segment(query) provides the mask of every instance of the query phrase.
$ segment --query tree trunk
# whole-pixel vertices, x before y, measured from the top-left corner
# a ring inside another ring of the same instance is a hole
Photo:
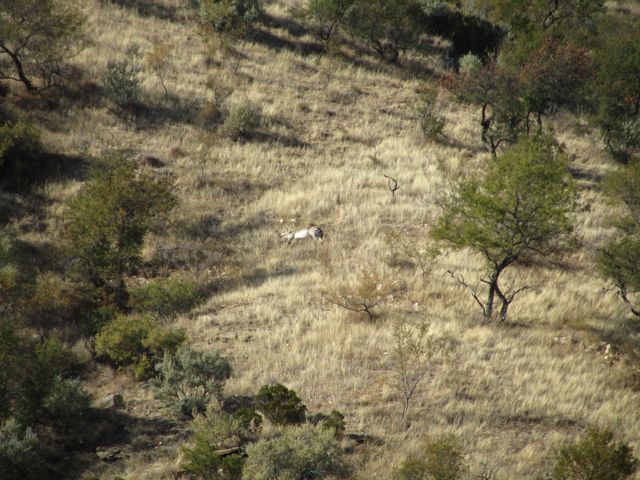
[[[493,272],[490,277],[489,282],[489,289],[487,301],[485,308],[484,317],[484,321],[490,322],[493,315],[493,308],[495,299],[495,295],[498,287],[497,281],[499,272]]]
[[[23,83],[27,90],[27,91],[31,93],[37,90],[37,89],[26,75],[21,61],[18,55],[15,54],[3,46],[0,46],[0,49],[6,53],[12,60],[16,69],[18,76],[19,81]]]

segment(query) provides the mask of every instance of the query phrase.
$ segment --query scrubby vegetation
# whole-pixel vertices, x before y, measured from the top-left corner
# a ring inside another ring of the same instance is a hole
[[[8,0],[0,3],[0,479],[85,480],[197,478],[230,480],[393,479],[638,479],[640,422],[640,6],[629,0],[482,0],[459,2],[444,0]],[[281,233],[311,226],[322,228],[323,241],[283,242]]]

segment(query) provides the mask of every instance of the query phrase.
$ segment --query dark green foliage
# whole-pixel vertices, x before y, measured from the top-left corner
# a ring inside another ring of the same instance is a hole
[[[103,76],[103,81],[107,95],[121,111],[129,111],[138,105],[141,93],[140,80],[138,76],[142,69],[140,62],[140,54],[138,45],[132,44],[127,49],[125,57],[119,61],[109,61]]]
[[[14,419],[10,418],[5,421],[0,421],[0,479],[5,480],[13,479],[30,480],[42,480],[48,477],[45,471],[44,466],[36,450],[38,443],[38,439],[31,429],[23,426]]]
[[[291,390],[280,384],[272,384],[261,387],[255,399],[256,409],[259,411],[274,424],[279,425],[299,424],[305,422],[307,408],[300,400],[295,391]]]
[[[42,148],[38,134],[32,126],[23,118],[16,121],[9,121],[0,127],[0,187],[12,190],[23,190],[37,183],[42,180]]]
[[[73,445],[82,437],[91,419],[91,397],[83,388],[80,380],[66,379],[56,375],[47,396],[43,399],[44,421],[51,426],[56,434],[56,440],[65,445]]]
[[[418,452],[404,460],[394,477],[395,480],[456,480],[461,479],[466,470],[464,463],[462,444],[453,436],[445,436],[425,441]]]
[[[262,17],[263,13],[262,4],[260,0],[198,0],[199,15],[203,35],[206,41],[213,36],[217,38],[223,48],[228,48],[232,42],[245,39],[251,31],[255,23]]]
[[[237,104],[231,106],[222,126],[222,130],[227,136],[233,140],[246,139],[250,138],[252,133],[261,125],[261,114],[258,108],[250,103],[246,102]]]
[[[230,449],[239,447],[247,442],[255,440],[257,431],[236,414],[231,415],[220,409],[219,405],[213,403],[208,406],[206,414],[195,416],[192,426],[193,432],[188,446],[182,448],[184,459],[182,466],[183,471],[193,474],[205,479],[220,480],[235,480],[241,478],[244,459],[237,453],[222,455]]]
[[[504,30],[488,21],[473,15],[467,15],[458,10],[443,7],[434,9],[421,17],[425,31],[433,35],[437,35],[450,40],[452,44],[451,54],[456,64],[463,55],[470,53],[474,54],[482,60],[486,60],[497,52],[505,34]]]
[[[251,408],[242,408],[235,412],[234,411],[234,416],[239,420],[240,424],[245,431],[250,432],[257,432],[261,427],[262,421],[262,417],[257,413],[255,409]]]
[[[437,114],[437,92],[428,90],[428,91],[422,93],[417,111],[420,128],[425,139],[430,140],[435,140],[441,135],[444,128],[444,119]]]
[[[77,2],[66,0],[4,0],[2,4],[2,14],[0,18],[0,79],[8,79],[22,82],[26,89],[31,92],[53,86],[64,74],[64,62],[76,53],[81,45],[84,18]]]
[[[403,53],[413,50],[418,46],[422,30],[417,20],[422,14],[422,8],[419,2],[412,0],[355,0],[346,13],[345,20],[346,27],[350,33],[359,38],[372,47],[381,58],[393,63],[397,62]]]
[[[320,426],[332,432],[336,438],[341,439],[345,433],[346,425],[343,414],[337,410],[332,410],[330,414],[319,413],[309,416],[308,420],[311,424]]]
[[[576,197],[575,185],[568,170],[567,158],[561,154],[551,140],[545,137],[524,138],[504,154],[488,163],[486,175],[479,179],[473,178],[459,182],[454,189],[442,202],[443,212],[432,235],[454,249],[470,248],[484,257],[488,270],[488,277],[482,281],[489,286],[487,301],[483,303],[477,295],[477,290],[473,291],[474,298],[481,307],[486,321],[492,318],[495,295],[502,303],[500,315],[501,321],[506,318],[508,308],[518,291],[503,291],[499,285],[499,276],[507,268],[522,262],[531,263],[542,257],[556,254],[575,246],[571,215],[575,207]]]
[[[315,37],[321,41],[325,49],[329,50],[331,43],[339,29],[344,25],[346,15],[350,7],[354,4],[354,0],[309,0],[304,7],[295,12],[309,28]]]
[[[592,84],[593,108],[596,112],[593,121],[600,131],[606,146],[614,158],[624,163],[640,153],[640,24],[637,20],[611,16],[602,22],[600,35],[595,51],[595,61],[597,68]]]
[[[187,312],[202,303],[204,299],[200,292],[198,284],[194,280],[171,278],[165,278],[154,280],[131,290],[130,302],[133,308],[139,311],[151,313],[162,319],[171,318],[175,317],[177,314]]]
[[[155,388],[156,397],[161,400],[175,412],[189,416],[196,412],[202,412],[210,401],[221,398],[224,383],[231,375],[232,369],[227,359],[214,352],[199,352],[183,345],[174,355],[166,354],[161,362],[156,366],[157,378],[152,380],[152,384]]]
[[[70,205],[68,216],[70,223],[66,233],[69,242],[70,254],[75,261],[76,271],[102,293],[104,304],[112,304],[125,309],[128,296],[124,277],[141,263],[141,252],[146,233],[154,226],[159,227],[175,203],[175,198],[171,193],[168,182],[155,179],[147,174],[136,172],[135,164],[122,155],[107,159],[105,167],[96,173],[93,179],[87,183]]]
[[[343,451],[333,434],[328,430],[308,425],[283,428],[279,435],[273,438],[260,440],[247,448],[248,459],[245,464],[242,479],[247,480],[322,480],[332,475],[340,477],[347,470],[343,457]]]
[[[640,316],[640,306],[636,297],[640,292],[640,161],[634,161],[609,175],[605,181],[605,191],[612,200],[621,203],[625,206],[625,216],[615,224],[617,235],[599,252],[598,259],[599,268],[603,276],[613,281],[617,293],[635,315]]]
[[[134,365],[136,376],[140,379],[148,378],[153,372],[154,363],[162,358],[165,352],[172,353],[183,343],[186,337],[183,331],[162,326],[150,317],[142,315],[122,315],[117,317],[103,328],[95,337],[95,351],[98,356],[103,356],[117,366]]]
[[[631,447],[626,443],[614,443],[612,431],[590,428],[579,441],[573,444],[564,446],[559,450],[551,478],[555,480],[622,480],[630,477],[638,468],[638,460],[633,455]]]

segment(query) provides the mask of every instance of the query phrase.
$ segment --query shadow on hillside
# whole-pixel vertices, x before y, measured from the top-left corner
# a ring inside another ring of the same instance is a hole
[[[143,129],[160,127],[168,123],[180,123],[190,125],[198,125],[200,122],[199,116],[201,108],[200,102],[195,100],[189,100],[169,94],[169,98],[157,103],[153,103],[141,105],[136,111],[135,122],[136,126]]]
[[[152,0],[102,0],[103,2],[107,2],[126,8],[133,10],[140,16],[145,17],[153,17],[174,22],[180,21],[181,18],[178,14],[178,8],[174,6],[167,6]]]
[[[272,49],[279,50],[287,50],[298,53],[304,56],[312,54],[324,54],[324,50],[319,43],[303,41],[293,41],[274,34],[264,29],[255,29],[252,33],[251,40]]]
[[[286,147],[297,148],[309,148],[312,146],[308,143],[300,140],[294,136],[268,132],[253,132],[251,135],[251,141],[270,144],[274,144]]]

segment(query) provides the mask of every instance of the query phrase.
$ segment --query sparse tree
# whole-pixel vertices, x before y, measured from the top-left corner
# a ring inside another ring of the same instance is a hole
[[[425,379],[434,368],[436,357],[441,352],[441,342],[437,341],[429,332],[430,326],[428,322],[413,322],[406,318],[402,318],[393,325],[393,348],[389,356],[389,363],[388,368],[392,375],[392,383],[401,394],[402,404],[402,419],[406,426],[410,402],[419,391]]]
[[[525,262],[531,264],[542,257],[558,254],[576,245],[571,216],[576,204],[576,189],[568,168],[568,160],[548,137],[525,138],[487,165],[487,173],[480,179],[473,178],[460,181],[449,194],[442,199],[442,213],[432,234],[437,239],[454,249],[468,248],[482,255],[488,269],[488,275],[480,280],[487,286],[487,296],[485,302],[481,299],[476,288],[472,290],[473,297],[482,309],[485,320],[493,319],[496,296],[501,301],[500,320],[505,321],[509,307],[523,287],[511,291],[503,290],[499,283],[501,274],[509,267]],[[462,277],[458,276],[459,282],[468,287]]]
[[[630,477],[639,467],[638,459],[634,457],[631,447],[626,443],[613,443],[613,432],[590,427],[581,439],[573,444],[567,445],[561,448],[557,455],[556,463],[551,476],[552,480],[623,480]]]
[[[640,303],[637,297],[640,292],[640,161],[635,161],[610,175],[605,182],[605,190],[613,201],[622,203],[626,208],[625,216],[615,224],[617,235],[599,252],[598,262],[601,273],[607,278],[613,281],[616,292],[634,315],[640,316]]]
[[[105,168],[97,172],[94,178],[86,184],[76,198],[72,200],[68,215],[70,222],[67,231],[71,255],[75,259],[80,274],[105,295],[105,303],[113,302],[121,308],[125,308],[128,297],[125,281],[126,275],[141,263],[141,252],[145,236],[153,225],[159,226],[175,203],[175,197],[171,194],[168,182],[159,180],[143,173],[137,173],[135,165],[132,161],[122,156],[115,156],[107,160]]]
[[[78,52],[82,43],[82,31],[84,19],[78,4],[75,0],[3,0],[0,10],[0,79],[20,81],[30,93],[51,87],[64,75],[63,63]]]
[[[308,0],[305,6],[296,11],[296,15],[300,17],[309,27],[315,37],[321,41],[325,50],[329,50],[333,39],[340,28],[344,23],[346,15],[349,9],[354,3],[355,0]]]
[[[325,300],[344,309],[357,313],[365,313],[370,321],[375,318],[374,309],[390,299],[388,298],[399,290],[398,286],[386,278],[370,270],[363,270],[354,283],[343,283],[330,290],[326,290],[324,293]]]
[[[171,48],[169,44],[162,42],[157,42],[153,47],[145,56],[146,64],[157,77],[165,93],[165,98],[168,98],[168,91],[165,82],[165,78],[170,66]]]

